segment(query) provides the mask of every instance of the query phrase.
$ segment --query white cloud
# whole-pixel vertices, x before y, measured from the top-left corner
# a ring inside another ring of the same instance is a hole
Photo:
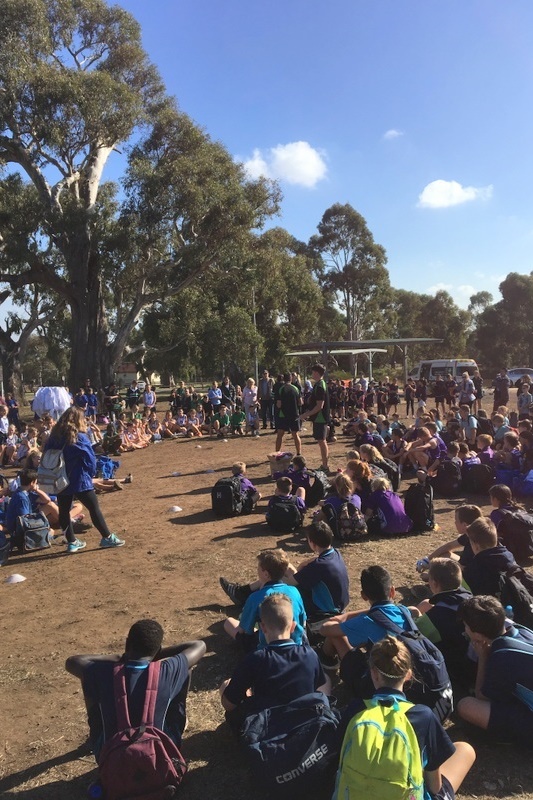
[[[251,158],[242,162],[249,177],[254,179],[262,176],[280,180],[292,184],[312,188],[327,175],[327,167],[324,157],[324,153],[312,147],[308,142],[298,141],[270,148],[264,152],[259,149],[255,149]]]
[[[493,193],[493,185],[482,187],[462,186],[459,182],[455,181],[436,180],[427,184],[419,196],[418,206],[425,208],[444,208],[475,200],[487,200],[491,198]]]
[[[404,132],[396,129],[389,129],[384,133],[382,138],[385,140],[393,140],[404,135]]]
[[[450,292],[453,288],[453,284],[440,282],[431,286],[426,290],[428,294],[435,294],[440,291],[445,291]]]

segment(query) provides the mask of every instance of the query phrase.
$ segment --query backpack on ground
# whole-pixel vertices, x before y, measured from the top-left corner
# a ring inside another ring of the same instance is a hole
[[[218,517],[228,517],[238,515],[242,513],[244,508],[244,500],[240,478],[236,476],[218,479],[211,491],[212,511]]]
[[[283,497],[275,496],[269,504],[266,519],[269,527],[276,531],[287,533],[294,531],[301,527],[303,520],[303,516],[297,505],[295,497]]]
[[[378,607],[374,607],[366,612],[371,619],[390,634],[398,638],[408,649],[412,659],[414,679],[406,693],[410,702],[423,704],[431,708],[439,720],[443,722],[447,719],[453,710],[453,694],[443,654],[433,643],[418,630],[409,613],[398,607],[401,612],[408,627],[405,630],[395,623]]]
[[[97,459],[96,464],[96,476],[105,479],[109,480],[114,478],[115,473],[120,466],[120,461],[116,461],[104,455],[105,456],[100,455]]]
[[[331,708],[327,697],[319,691],[301,697],[287,704],[267,709],[246,718],[241,733],[241,738],[254,778],[255,785],[262,788],[265,795],[277,798],[302,798],[332,778],[337,761],[339,744],[337,731],[340,715],[337,710]]]
[[[63,491],[70,483],[66,470],[63,453],[63,449],[48,449],[43,452],[38,468],[38,480],[39,488],[49,495],[56,495]]]
[[[435,529],[433,495],[433,488],[427,480],[425,484],[416,483],[411,485],[404,494],[404,503],[405,513],[413,521],[412,533],[430,531]]]
[[[364,517],[361,511],[351,502],[344,502],[338,510],[331,504],[326,502],[322,509],[328,523],[331,528],[336,539],[341,542],[353,542],[368,534],[368,528]]]
[[[154,721],[161,662],[155,661],[148,666],[147,686],[141,724],[137,727],[132,727],[129,714],[124,664],[117,664],[113,671],[114,689],[117,725],[117,732],[104,744],[99,761],[100,780],[106,800],[163,800],[174,797],[187,769],[187,765],[178,748],[168,735],[154,726]]]
[[[528,628],[533,628],[533,576],[521,567],[516,565],[509,568],[506,572],[501,574],[499,578],[499,585],[496,595],[504,607],[511,606],[513,610],[513,617],[516,622]]]
[[[16,519],[15,530],[11,540],[12,544],[12,549],[17,549],[22,553],[28,553],[50,548],[52,535],[50,526],[47,517],[41,512],[18,516]]]
[[[466,469],[463,480],[463,487],[466,493],[473,494],[488,494],[488,491],[495,482],[495,472],[494,468],[487,464],[473,464]]]
[[[453,497],[459,495],[462,477],[459,465],[450,460],[442,462],[438,467],[436,475],[432,480],[432,484],[435,492],[444,497]]]
[[[413,704],[393,698],[391,702],[385,699],[365,701],[366,708],[354,716],[349,722],[342,746],[334,796],[335,800],[424,800],[423,768],[419,744],[414,729],[406,714]]]
[[[313,478],[313,481],[310,486],[306,491],[305,501],[308,508],[311,508],[315,506],[324,498],[331,487],[327,476],[323,471],[317,470],[306,470],[309,477]]]
[[[516,560],[523,561],[533,554],[533,514],[524,510],[520,509],[513,511],[499,509],[503,517],[498,525],[497,530],[498,536],[504,546],[511,551]]]

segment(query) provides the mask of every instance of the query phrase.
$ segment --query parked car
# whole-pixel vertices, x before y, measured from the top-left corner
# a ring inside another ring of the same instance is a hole
[[[533,385],[533,368],[513,368],[508,370],[508,376],[511,382],[511,386],[516,386],[517,381],[518,381],[525,376],[527,376]]]

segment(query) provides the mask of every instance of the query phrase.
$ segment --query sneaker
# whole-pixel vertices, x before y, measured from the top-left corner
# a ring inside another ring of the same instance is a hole
[[[123,487],[119,480],[114,480],[113,484],[115,489],[118,490],[123,490]]]
[[[108,548],[119,547],[125,545],[125,541],[120,539],[116,534],[112,533],[108,538],[102,537],[100,543],[100,547],[104,548]]]
[[[132,475],[130,472],[126,477],[123,482],[125,484],[131,484],[133,481]]]
[[[85,548],[86,546],[86,542],[75,538],[74,542],[70,542],[67,547],[68,553],[74,553]]]
[[[219,579],[220,585],[223,590],[235,605],[244,605],[248,597],[251,593],[249,587],[235,583],[230,582],[221,576]]]
[[[330,672],[335,673],[338,669],[340,664],[340,660],[337,654],[331,656],[325,653],[323,649],[323,642],[315,647],[315,650],[319,658],[321,664],[323,668],[326,672]]]

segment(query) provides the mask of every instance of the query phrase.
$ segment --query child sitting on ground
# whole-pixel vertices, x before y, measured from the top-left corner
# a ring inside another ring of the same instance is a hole
[[[241,409],[235,408],[231,415],[230,421],[231,427],[231,431],[233,435],[237,435],[244,436],[244,427],[246,420],[246,416],[245,412]]]
[[[220,687],[221,703],[226,712],[226,719],[234,731],[238,733],[246,717],[268,708],[288,703],[302,696],[318,691],[329,693],[331,685],[324,673],[317,655],[308,644],[297,644],[291,639],[295,626],[291,601],[285,593],[270,593],[259,606],[260,626],[266,642],[264,648],[250,653],[239,663],[230,679],[223,682]]]
[[[218,438],[222,438],[230,434],[231,429],[230,424],[230,419],[225,406],[221,404],[218,411],[212,416],[211,425],[211,435],[216,434]]]
[[[455,525],[458,535],[456,539],[447,542],[441,545],[429,555],[417,561],[416,568],[418,572],[422,574],[422,578],[427,577],[427,571],[432,560],[436,558],[452,559],[458,561],[463,568],[473,559],[474,555],[466,531],[470,524],[483,516],[481,509],[475,505],[468,505],[464,504],[456,508],[454,518]],[[461,551],[460,555],[457,551]]]
[[[306,460],[302,455],[297,455],[292,458],[291,464],[287,470],[272,473],[275,480],[279,477],[287,477],[291,480],[293,489],[301,487],[307,492],[311,485],[311,478],[306,469]]]
[[[478,452],[477,455],[481,464],[493,466],[494,462],[494,452],[492,448],[493,440],[492,436],[488,434],[479,434],[476,439],[476,444]]]
[[[266,641],[263,630],[256,631],[256,627],[260,618],[259,610],[262,602],[268,595],[280,593],[286,595],[291,601],[295,626],[290,638],[298,644],[302,643],[305,633],[306,614],[301,596],[298,589],[285,583],[283,579],[289,566],[288,556],[279,549],[261,551],[257,557],[257,572],[260,588],[252,592],[246,600],[239,621],[229,616],[224,623],[224,629],[229,636],[236,641],[248,652],[257,648],[265,647]]]
[[[521,449],[518,434],[513,431],[510,431],[504,434],[502,448],[494,454],[494,464],[502,468],[512,470],[520,470],[520,465]]]
[[[404,456],[406,457],[407,450],[406,449],[406,444],[402,429],[398,427],[391,429],[391,438],[387,443],[384,450],[384,455],[391,460],[400,466],[405,460]]]
[[[242,493],[245,497],[245,507],[247,511],[253,510],[257,503],[261,498],[261,494],[250,480],[246,476],[246,464],[243,462],[235,462],[232,466],[232,474],[240,479]]]
[[[399,496],[392,492],[390,482],[385,478],[374,478],[371,484],[372,492],[366,503],[366,516],[369,533],[380,534],[397,534],[408,533],[412,528],[414,522],[406,515],[403,502]]]
[[[202,433],[200,423],[198,419],[196,409],[192,408],[189,412],[188,411],[186,429],[187,427],[187,437],[191,438],[198,437],[202,437]]]
[[[474,555],[473,559],[464,567],[463,574],[465,582],[474,595],[485,594],[496,595],[500,587],[500,577],[510,569],[517,566],[512,553],[504,546],[499,544],[496,526],[488,517],[481,517],[473,522],[467,529],[467,533]]]
[[[253,436],[258,437],[260,434],[259,430],[260,426],[259,406],[256,404],[251,404],[246,414],[246,423],[245,432],[246,436],[250,431]]]
[[[297,487],[293,495],[291,492],[292,488],[292,482],[290,478],[285,476],[277,479],[274,495],[269,501],[266,513],[266,520],[269,525],[275,529],[279,529],[279,523],[277,510],[280,506],[284,506],[290,504],[295,506],[300,515],[300,524],[301,526],[306,511],[305,498],[305,489],[302,487]],[[296,519],[296,515],[292,516]]]
[[[435,558],[429,563],[428,576],[428,584],[432,595],[430,599],[422,601],[417,607],[410,607],[411,614],[415,620],[418,630],[437,646],[443,653],[451,680],[466,685],[476,676],[473,662],[467,660],[468,644],[464,636],[464,625],[458,620],[457,612],[464,601],[472,597],[471,593],[462,587],[462,570],[457,560],[450,558]]]

